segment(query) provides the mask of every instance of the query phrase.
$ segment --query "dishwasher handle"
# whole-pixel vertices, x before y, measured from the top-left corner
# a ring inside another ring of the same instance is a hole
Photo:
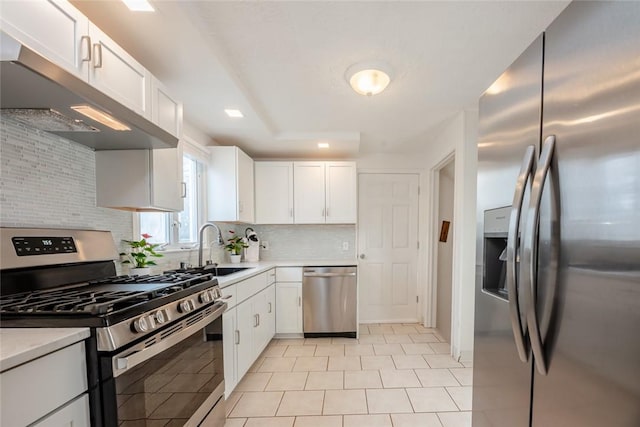
[[[308,272],[304,272],[303,275],[305,277],[341,277],[356,276],[356,272],[348,273],[324,273]]]

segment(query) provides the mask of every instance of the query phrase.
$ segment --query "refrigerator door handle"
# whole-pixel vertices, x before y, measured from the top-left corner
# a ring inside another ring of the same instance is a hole
[[[518,240],[522,210],[522,206],[527,184],[533,172],[534,164],[535,147],[531,145],[526,149],[516,183],[510,216],[507,243],[507,249],[506,282],[509,298],[509,307],[511,324],[516,346],[519,357],[522,362],[528,362],[528,349],[526,343],[526,322],[524,332],[522,326],[523,322],[521,318],[520,313],[516,269],[516,265]]]
[[[542,339],[540,333],[539,323],[536,310],[536,301],[537,281],[536,272],[537,262],[538,228],[540,216],[540,206],[543,188],[550,169],[555,143],[555,136],[551,135],[546,138],[543,144],[538,167],[536,171],[532,186],[530,204],[527,214],[524,237],[523,254],[523,262],[526,270],[529,286],[524,287],[528,293],[527,323],[531,345],[537,369],[541,375],[547,375],[547,369]]]

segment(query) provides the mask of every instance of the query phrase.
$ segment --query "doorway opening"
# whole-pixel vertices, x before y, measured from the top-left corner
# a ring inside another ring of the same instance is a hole
[[[434,246],[434,260],[433,265],[435,269],[433,276],[435,282],[433,292],[434,326],[443,339],[451,344],[453,275],[453,235],[456,225],[453,218],[454,213],[455,159],[453,155],[442,163],[435,172],[438,184],[433,186],[437,189],[436,205],[434,209],[434,218],[436,218],[436,229]]]

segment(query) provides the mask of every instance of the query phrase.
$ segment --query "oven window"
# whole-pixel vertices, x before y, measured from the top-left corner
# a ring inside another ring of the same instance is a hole
[[[183,426],[222,382],[224,378],[222,338],[222,318],[219,317],[210,324],[179,343],[115,378],[115,390],[116,398],[114,403],[117,407],[117,425],[123,427],[154,426]],[[113,421],[109,422],[109,409],[105,415],[105,425],[111,425]]]

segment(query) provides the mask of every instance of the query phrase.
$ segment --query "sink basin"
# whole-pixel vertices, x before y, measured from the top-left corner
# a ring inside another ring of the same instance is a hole
[[[180,273],[210,273],[217,277],[221,277],[225,276],[246,270],[252,267],[219,267],[217,268],[212,265],[207,265],[202,267],[193,267],[186,269],[181,269],[171,270]]]
[[[210,269],[213,274],[217,276],[224,276],[250,269],[250,267],[220,267],[216,268]]]

